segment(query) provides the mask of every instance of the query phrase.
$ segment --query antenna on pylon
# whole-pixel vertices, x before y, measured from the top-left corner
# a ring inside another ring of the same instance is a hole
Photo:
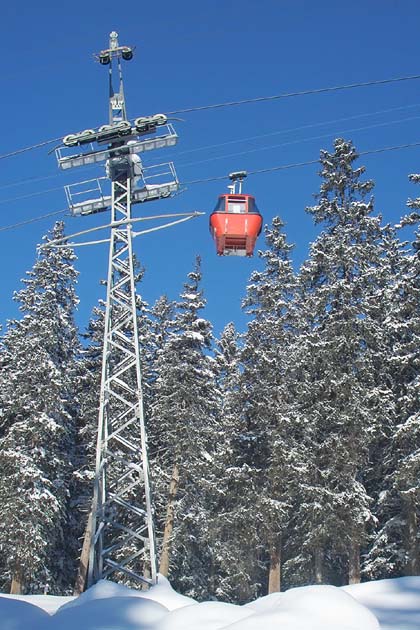
[[[109,65],[109,123],[111,124],[127,119],[123,84],[123,80],[121,63],[121,59],[130,60],[133,58],[133,48],[126,46],[119,46],[118,39],[118,32],[112,31],[109,37],[109,48],[101,51],[96,57],[102,65]],[[116,62],[118,69],[118,75],[119,85],[116,91],[113,84],[113,66]]]

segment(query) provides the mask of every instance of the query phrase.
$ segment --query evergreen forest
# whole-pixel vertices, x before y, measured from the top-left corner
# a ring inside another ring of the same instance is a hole
[[[261,270],[253,272],[244,291],[243,308],[249,318],[246,332],[240,334],[230,322],[217,340],[205,315],[201,263],[198,255],[176,302],[162,295],[152,306],[142,297],[141,284],[145,271],[137,264],[137,310],[142,362],[143,392],[160,569],[177,591],[197,599],[244,603],[271,592],[308,584],[344,584],[420,573],[420,198],[415,197],[420,175],[409,175],[414,192],[398,225],[385,224],[374,206],[373,189],[353,143],[337,138],[331,151],[320,151],[320,184],[313,206],[305,208],[319,229],[303,264],[296,271],[285,225],[278,216],[266,227],[260,241]],[[78,303],[76,257],[71,247],[43,247],[14,297],[22,314],[0,331],[0,591],[7,592],[73,594],[92,498],[104,321],[104,302],[95,305],[87,329],[79,332],[73,316]],[[57,221],[42,243],[63,237],[64,223]]]

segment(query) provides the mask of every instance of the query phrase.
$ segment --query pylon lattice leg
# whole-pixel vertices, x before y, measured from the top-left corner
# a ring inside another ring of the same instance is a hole
[[[90,552],[88,584],[107,578],[131,583],[156,584],[156,560],[146,438],[143,409],[141,374],[131,227],[130,223],[112,228],[109,258],[102,371],[93,511],[93,534]],[[123,181],[112,181],[112,222],[131,219],[130,178]]]

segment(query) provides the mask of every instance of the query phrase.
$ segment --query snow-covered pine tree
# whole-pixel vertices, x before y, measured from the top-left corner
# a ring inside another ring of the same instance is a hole
[[[399,461],[396,471],[395,480],[402,500],[405,525],[403,537],[406,556],[405,572],[410,575],[420,575],[420,392],[420,212],[420,198],[408,202],[409,207],[415,210],[401,222],[403,226],[409,225],[416,226],[411,250],[406,255],[401,289],[397,295],[400,301],[401,313],[401,325],[395,347],[395,358],[398,363],[399,385],[396,407],[398,426],[395,435],[395,444],[399,454]],[[420,175],[411,175],[409,180],[420,184]]]
[[[206,537],[206,511],[211,508],[208,501],[210,490],[205,486],[206,471],[211,462],[215,446],[214,439],[216,397],[215,393],[213,361],[209,355],[212,339],[210,323],[199,315],[205,304],[201,284],[201,260],[197,257],[195,268],[188,276],[188,280],[184,287],[170,333],[158,357],[157,364],[156,396],[154,401],[151,421],[166,439],[166,448],[162,449],[161,456],[153,461],[153,470],[154,487],[159,493],[163,493],[162,484],[166,485],[167,503],[165,515],[158,515],[158,521],[164,520],[165,524],[161,546],[160,570],[165,574],[169,573],[172,582],[176,588],[194,597],[207,596],[210,554]]]
[[[150,312],[150,323],[149,338],[147,343],[149,372],[145,385],[145,415],[147,422],[147,431],[150,457],[153,458],[155,453],[161,449],[166,447],[166,437],[161,435],[160,427],[152,425],[152,410],[156,394],[156,382],[158,375],[157,362],[167,340],[173,325],[176,305],[176,302],[170,300],[164,295],[157,299]]]
[[[253,555],[252,542],[248,542],[247,523],[243,523],[243,528],[238,527],[238,516],[236,510],[238,499],[237,492],[237,484],[232,483],[232,475],[236,476],[238,462],[235,446],[243,429],[239,392],[241,367],[240,362],[240,337],[233,323],[229,323],[225,327],[215,345],[215,376],[218,400],[217,411],[217,427],[215,431],[215,454],[209,472],[208,483],[214,488],[213,501],[213,509],[208,519],[209,538],[211,542],[212,556],[214,571],[209,588],[212,594],[219,599],[230,602],[235,601],[247,601],[256,597],[257,591],[251,559]],[[243,499],[246,500],[247,488]],[[245,493],[242,486],[240,492]]]
[[[252,274],[243,306],[255,318],[249,323],[242,355],[243,369],[241,383],[244,416],[246,420],[249,445],[248,464],[256,494],[255,498],[256,512],[254,519],[266,573],[262,582],[269,592],[279,591],[281,587],[281,574],[286,534],[289,523],[298,470],[302,460],[300,444],[296,439],[298,435],[298,424],[293,413],[293,401],[290,395],[294,349],[298,339],[299,319],[295,306],[296,280],[291,259],[292,245],[288,244],[281,219],[275,216],[271,226],[265,229],[267,249],[259,254],[265,265],[263,270]]]
[[[290,256],[291,246],[287,244],[281,219],[275,218],[271,227],[265,229],[267,249],[259,254],[264,262],[264,270],[252,273],[243,306],[255,319],[249,324],[240,358],[241,364],[239,369],[237,357],[232,368],[231,392],[225,394],[230,402],[229,415],[222,417],[221,429],[226,431],[224,448],[225,468],[222,478],[221,490],[224,495],[224,504],[220,516],[223,546],[231,552],[224,559],[224,580],[218,587],[237,601],[244,602],[268,590],[272,592],[280,589],[280,575],[282,538],[288,522],[295,453],[294,436],[288,412],[290,400],[287,391],[286,368],[295,334],[295,316],[293,312],[293,299],[295,282]]]
[[[151,318],[150,337],[148,345],[150,360],[150,371],[149,378],[146,384],[145,399],[145,413],[150,469],[150,476],[155,523],[155,530],[158,536],[158,541],[162,540],[162,533],[168,520],[167,511],[172,512],[172,501],[168,499],[168,488],[171,475],[162,464],[165,460],[168,450],[168,437],[165,427],[154,413],[154,409],[157,398],[157,381],[159,374],[159,367],[160,357],[174,325],[176,302],[170,300],[164,295],[157,299],[151,310]],[[161,572],[167,576],[168,568],[169,554],[166,554],[166,559],[161,566]],[[169,493],[173,494],[173,485],[177,481],[173,479]]]
[[[71,511],[69,524],[78,542],[78,546],[74,554],[74,561],[79,566],[75,569],[74,594],[79,594],[84,590],[88,565],[88,556],[91,538],[91,513],[96,462],[96,448],[103,348],[105,308],[104,301],[100,300],[98,305],[94,307],[85,333],[81,334],[86,344],[81,349],[78,367],[79,371],[78,390],[80,405],[77,421],[75,467],[70,490],[70,498]]]
[[[40,250],[39,257],[23,281],[25,288],[14,294],[23,314],[22,319],[9,322],[3,341],[7,358],[3,373],[3,420],[0,447],[0,547],[12,592],[38,592],[46,587],[52,592],[62,592],[67,585],[69,560],[66,556],[67,543],[63,535],[68,516],[68,488],[73,468],[75,433],[75,417],[78,411],[78,403],[75,395],[77,374],[76,361],[79,345],[77,332],[73,317],[78,300],[75,293],[77,274],[73,265],[76,256],[70,248],[46,248]],[[63,236],[64,224],[59,221],[44,239],[44,244]]]
[[[326,558],[330,566],[342,557],[347,561],[349,582],[360,582],[360,550],[366,540],[369,527],[374,520],[363,476],[368,460],[368,449],[377,426],[384,418],[388,408],[387,388],[379,389],[375,375],[380,327],[369,315],[368,298],[376,286],[376,272],[381,254],[381,233],[380,218],[372,216],[374,201],[365,199],[373,189],[373,181],[361,181],[365,168],[353,165],[358,156],[352,142],[336,139],[333,153],[321,150],[322,182],[316,205],[306,209],[323,230],[311,247],[309,259],[303,264],[300,273],[300,308],[306,322],[306,329],[300,340],[296,361],[296,400],[302,420],[307,425],[303,437],[308,456],[300,490],[301,501],[295,516],[301,563],[312,558],[313,578],[318,584],[333,576],[326,573]]]
[[[413,199],[407,204],[415,211],[403,218],[397,228],[417,227],[411,249],[407,241],[401,241],[394,235],[396,253],[392,258],[392,265],[388,265],[388,282],[382,291],[381,299],[386,305],[386,316],[383,323],[387,336],[389,357],[388,362],[388,378],[392,386],[395,410],[394,421],[388,433],[383,452],[383,475],[377,489],[379,526],[365,564],[365,572],[369,577],[380,578],[399,576],[403,574],[416,575],[420,573],[420,548],[419,531],[420,507],[420,334],[420,215],[417,211],[420,207],[420,199]],[[409,178],[416,183],[420,182],[420,176],[414,174]]]

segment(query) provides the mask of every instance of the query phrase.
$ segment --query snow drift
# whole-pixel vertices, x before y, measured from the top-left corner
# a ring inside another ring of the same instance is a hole
[[[330,586],[310,586],[291,589],[283,593],[274,593],[243,606],[239,606],[215,601],[200,603],[174,592],[166,578],[160,577],[159,584],[144,593],[107,581],[101,581],[77,598],[44,596],[0,596],[0,630],[228,630],[417,630],[420,626],[420,577],[386,580],[341,588]]]

